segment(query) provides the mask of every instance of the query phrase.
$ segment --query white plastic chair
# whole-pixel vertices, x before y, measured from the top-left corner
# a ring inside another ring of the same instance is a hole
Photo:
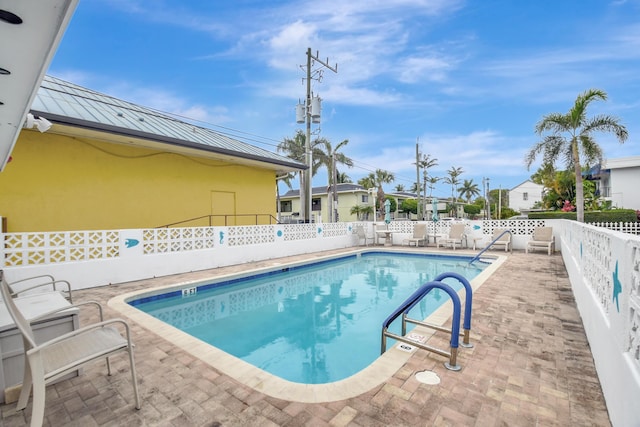
[[[538,248],[546,248],[549,256],[555,249],[555,241],[552,227],[538,227],[534,229],[531,239],[527,243],[527,245],[525,249],[525,253],[527,253],[531,250]]]
[[[5,304],[14,322],[22,334],[25,353],[25,368],[22,387],[16,409],[21,411],[26,407],[32,387],[33,389],[33,405],[31,419],[31,427],[41,426],[44,418],[45,398],[45,388],[47,384],[77,370],[85,364],[102,358],[106,359],[108,375],[112,375],[108,357],[121,352],[128,352],[131,372],[136,409],[140,409],[140,402],[129,326],[123,319],[103,320],[102,308],[98,302],[90,301],[85,303],[67,306],[62,309],[50,311],[35,319],[29,319],[33,322],[58,311],[89,304],[95,305],[99,308],[100,322],[83,327],[42,343],[37,343],[30,324],[16,307],[10,286],[0,269],[0,291]],[[123,327],[125,331],[125,337],[122,336],[116,325]]]
[[[428,242],[427,228],[426,224],[415,224],[412,237],[403,240],[403,244],[410,246],[414,243],[416,247],[420,246],[421,242],[425,247]]]
[[[491,241],[493,242],[490,246],[490,248],[504,246],[505,253],[506,251],[512,252],[511,233],[505,233],[500,236],[501,233],[507,231],[507,229],[494,229],[493,236],[492,234]],[[494,242],[493,241],[499,236],[501,237]]]
[[[462,242],[465,236],[465,230],[466,224],[462,223],[456,223],[452,224],[448,236],[441,238],[437,239],[437,247],[451,245],[454,251],[457,243],[462,249]]]
[[[366,232],[363,226],[356,226],[356,233],[360,242],[361,241],[366,246],[368,246],[368,241],[371,241],[371,243],[374,243],[376,237],[372,236],[367,236]]]

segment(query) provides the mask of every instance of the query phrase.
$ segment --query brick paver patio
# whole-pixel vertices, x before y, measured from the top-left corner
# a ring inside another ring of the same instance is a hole
[[[362,395],[337,402],[308,404],[272,398],[239,383],[139,325],[132,323],[142,404],[142,410],[134,410],[127,359],[122,356],[113,358],[116,374],[107,378],[103,364],[89,365],[80,376],[48,387],[44,425],[60,426],[364,426],[609,426],[610,422],[588,344],[560,255],[514,253],[475,293],[471,336],[474,348],[461,350],[457,356],[462,371],[454,372],[444,369],[445,358],[422,351],[417,351],[392,378]],[[74,301],[93,299],[105,303],[114,295],[166,282],[168,278],[157,279],[74,292]],[[25,412],[16,412],[13,404],[1,406],[0,424],[8,427],[29,425],[31,402]],[[439,385],[427,385],[416,380],[415,373],[426,370],[433,370],[442,379]],[[447,349],[448,336],[437,333],[429,343]],[[172,277],[174,281],[212,275],[213,270]],[[219,274],[249,269],[253,264],[215,270]],[[107,307],[107,317],[120,315]],[[255,264],[267,267],[269,261]]]

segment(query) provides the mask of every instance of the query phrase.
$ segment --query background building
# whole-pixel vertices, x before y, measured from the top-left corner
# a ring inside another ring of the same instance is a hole
[[[144,107],[130,103],[51,77],[45,77],[32,105],[31,111],[11,154],[11,160],[0,174],[0,214],[8,232],[140,228],[150,228],[176,223],[186,226],[262,224],[275,222],[276,175],[303,170],[305,166],[290,159]]]
[[[537,184],[530,180],[526,180],[509,191],[509,208],[519,212],[526,212],[532,209],[536,203],[541,203],[542,201],[544,186]]]

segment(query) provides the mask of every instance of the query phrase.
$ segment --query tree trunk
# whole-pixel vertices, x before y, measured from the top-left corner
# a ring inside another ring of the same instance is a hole
[[[576,182],[576,207],[577,221],[583,224],[584,220],[584,195],[583,180],[581,172],[581,167],[578,150],[577,141],[573,141],[572,146],[572,152]]]

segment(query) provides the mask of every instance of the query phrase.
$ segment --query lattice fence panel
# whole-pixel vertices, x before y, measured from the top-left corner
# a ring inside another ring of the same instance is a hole
[[[144,254],[156,254],[178,252],[190,251],[198,249],[209,249],[214,247],[215,243],[215,230],[211,227],[190,227],[188,228],[175,228],[147,229],[143,230],[143,248]]]
[[[613,292],[613,279],[611,273],[613,270],[611,264],[612,257],[611,242],[611,237],[607,234],[603,232],[585,227],[583,230],[583,247],[582,266],[585,279],[593,291],[597,296],[598,300],[607,314],[610,312]]]
[[[116,258],[120,256],[119,249],[119,241],[120,237],[118,231],[72,231],[66,232],[9,233],[4,235],[4,244],[2,250],[3,266],[17,266],[52,264],[99,259]]]
[[[273,243],[275,240],[275,226],[271,225],[254,225],[252,226],[236,226],[228,227],[227,244],[229,246],[242,246],[258,244]]]
[[[326,223],[322,224],[324,237],[333,237],[344,236],[348,234],[348,229],[347,224],[343,223]]]
[[[310,224],[286,224],[284,226],[283,237],[285,241],[292,241],[299,240],[312,239],[316,237],[318,233],[318,228],[322,225]]]
[[[640,244],[634,242],[632,250],[632,267],[630,284],[629,307],[629,318],[627,334],[627,341],[628,343],[626,351],[629,351],[631,356],[635,363],[637,369],[640,369]]]

